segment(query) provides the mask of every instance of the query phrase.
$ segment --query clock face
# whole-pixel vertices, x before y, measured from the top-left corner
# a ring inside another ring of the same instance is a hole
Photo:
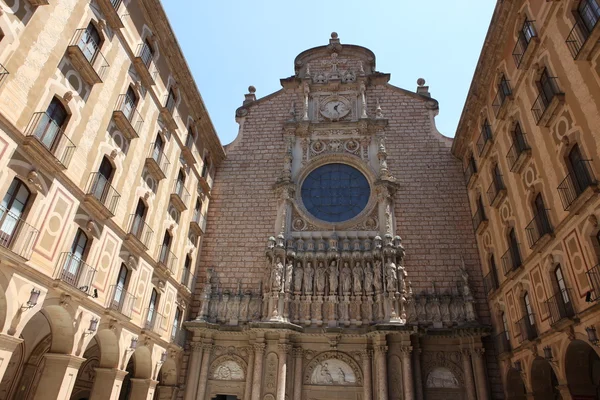
[[[344,102],[340,100],[332,100],[325,103],[321,108],[321,113],[326,117],[333,120],[337,120],[347,115],[350,111],[348,105]]]

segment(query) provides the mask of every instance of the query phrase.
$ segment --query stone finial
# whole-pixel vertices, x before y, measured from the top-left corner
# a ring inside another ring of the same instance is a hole
[[[329,41],[329,47],[334,50],[338,50],[341,49],[340,41],[337,33],[336,32],[332,32],[331,35],[331,37]]]
[[[249,93],[245,94],[245,98],[243,102],[243,105],[256,101],[256,94],[255,96],[256,88],[252,85],[248,87],[248,92]]]
[[[378,98],[377,101],[375,117],[377,119],[383,119],[384,117],[381,106]]]
[[[429,86],[425,86],[426,82],[425,79],[421,78],[420,77],[417,81],[418,86],[417,89],[416,93],[424,96],[431,97],[429,91]]]

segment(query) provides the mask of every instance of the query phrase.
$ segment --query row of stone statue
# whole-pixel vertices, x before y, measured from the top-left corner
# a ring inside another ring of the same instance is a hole
[[[299,294],[337,295],[336,294],[357,295],[388,292],[395,293],[406,293],[406,280],[407,274],[404,267],[393,262],[393,257],[385,257],[385,263],[378,259],[372,260],[331,260],[327,266],[324,261],[317,261],[315,268],[312,261],[298,260],[289,257],[284,265],[281,257],[276,257],[272,266],[269,260],[263,288],[265,292],[281,292]]]

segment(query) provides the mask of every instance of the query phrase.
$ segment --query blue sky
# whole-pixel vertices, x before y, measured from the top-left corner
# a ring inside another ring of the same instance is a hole
[[[414,91],[418,77],[425,78],[432,94],[440,103],[440,113],[436,120],[438,130],[447,136],[454,136],[455,131],[495,4],[493,0],[432,0],[428,1],[384,0],[343,1],[231,0],[210,1],[196,0],[161,0],[211,116],[212,121],[223,144],[229,144],[238,133],[234,117],[235,109],[240,106],[249,85],[257,87],[256,97],[263,97],[281,88],[279,79],[294,75],[293,61],[297,54],[309,48],[327,44],[332,31],[336,31],[342,43],[360,45],[370,49],[375,53],[377,71],[391,73],[391,84]]]

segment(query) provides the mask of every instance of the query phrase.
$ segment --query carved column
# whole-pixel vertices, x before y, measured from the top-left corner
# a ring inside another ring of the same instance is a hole
[[[41,373],[33,398],[34,400],[57,399],[69,399],[73,389],[79,368],[85,359],[70,355],[50,353],[47,353],[43,356],[45,360],[45,365]]]
[[[463,369],[465,380],[465,387],[467,396],[467,400],[477,400],[475,387],[471,363],[470,351],[466,349],[463,349],[461,355],[463,363]]]
[[[249,352],[248,369],[246,375],[246,382],[244,394],[244,400],[251,400],[252,390],[252,386],[253,382],[252,382],[254,363],[255,355],[253,346],[249,346]]]
[[[401,346],[402,358],[403,381],[404,393],[404,400],[414,400],[415,397],[414,394],[413,375],[411,358],[412,350],[412,346]]]
[[[302,378],[303,370],[302,372],[303,353],[303,349],[299,347],[294,347],[293,352],[295,365],[294,366],[294,373],[293,400],[301,400],[302,382]]]
[[[212,343],[208,343],[203,345],[203,354],[200,372],[198,387],[197,392],[196,399],[205,399],[205,393],[207,385],[209,365],[211,355],[213,347]]]
[[[363,399],[366,400],[372,400],[372,378],[371,374],[372,356],[372,350],[366,350],[361,352],[362,364],[364,378],[363,385],[364,392]]]
[[[386,362],[387,346],[383,345],[374,345],[375,354],[375,358],[377,370],[377,400],[388,400],[387,377],[387,366]]]
[[[123,380],[128,373],[124,371],[114,368],[103,368],[95,367],[95,378],[93,384],[91,393],[89,398],[92,400],[111,400],[119,397],[119,394],[122,388],[122,384]]]
[[[278,346],[278,356],[279,360],[278,371],[277,397],[275,398],[278,400],[285,400],[286,379],[287,375],[287,356],[292,347],[290,344],[284,343],[280,343]]]
[[[259,400],[261,393],[261,388],[262,372],[264,352],[266,347],[264,343],[256,343],[253,345],[254,347],[255,354],[254,359],[254,366],[252,384],[252,395],[251,400]]]
[[[154,398],[154,393],[156,389],[158,382],[151,379],[143,379],[133,378],[130,380],[131,386],[131,390],[129,400],[145,400]]]
[[[423,387],[422,375],[421,366],[421,357],[422,351],[419,347],[413,350],[413,356],[414,374],[415,390],[416,400],[424,400]]]
[[[488,393],[486,381],[487,381],[485,372],[484,361],[483,363],[484,349],[482,348],[477,348],[471,353],[473,358],[473,364],[477,389],[477,400],[488,400]]]
[[[202,359],[202,343],[191,343],[192,351],[188,365],[189,367],[184,400],[195,400],[198,386],[198,382],[201,359]]]
[[[5,334],[0,334],[0,379],[1,381],[8,366],[10,360],[14,351],[17,347],[23,340],[23,339],[16,338]]]

